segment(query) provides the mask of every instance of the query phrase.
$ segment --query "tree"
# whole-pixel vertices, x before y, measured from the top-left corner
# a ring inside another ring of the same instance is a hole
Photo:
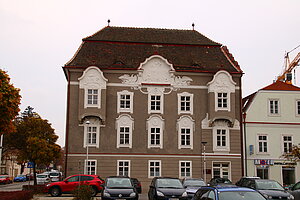
[[[5,135],[5,142],[8,148],[18,150],[18,156],[17,160],[24,163],[29,162],[33,162],[34,183],[36,186],[36,179],[35,175],[36,171],[36,166],[42,164],[49,165],[53,161],[60,157],[61,147],[55,143],[58,138],[50,124],[47,120],[41,118],[38,114],[34,113],[29,113],[23,112],[21,117],[15,120],[16,131],[8,135]]]
[[[10,133],[14,131],[13,120],[18,114],[19,110],[19,106],[21,98],[20,94],[19,93],[20,90],[16,88],[11,84],[10,83],[10,79],[7,73],[4,71],[0,69],[0,135],[4,134],[5,133]]]
[[[300,162],[300,146],[296,145],[294,145],[289,152],[288,152],[284,154],[283,155],[284,158],[294,163],[298,162],[299,160]]]

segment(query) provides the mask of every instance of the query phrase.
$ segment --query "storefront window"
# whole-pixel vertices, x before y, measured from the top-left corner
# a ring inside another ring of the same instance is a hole
[[[266,167],[257,167],[257,176],[261,178],[262,179],[269,179],[269,169],[266,165]]]
[[[283,185],[290,185],[295,183],[295,168],[293,167],[282,167],[282,173],[283,181]]]

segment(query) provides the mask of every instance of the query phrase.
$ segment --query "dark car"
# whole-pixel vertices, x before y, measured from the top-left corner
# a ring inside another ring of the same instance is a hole
[[[289,192],[293,195],[295,200],[300,200],[300,181],[298,182],[291,187]]]
[[[266,199],[263,195],[256,191],[252,189],[248,188],[235,186],[236,185],[223,184],[221,187],[220,185],[214,186],[206,186],[202,187],[197,191],[192,200],[266,200]]]
[[[188,195],[188,198],[191,199],[199,188],[203,186],[206,186],[206,184],[203,179],[200,178],[196,179],[198,178],[187,178],[183,179],[182,183],[184,188],[185,188]]]
[[[139,194],[142,193],[142,187],[140,181],[136,178],[131,178],[132,182],[133,182],[134,186],[137,190]]]
[[[239,186],[243,186],[245,182],[246,182],[251,179],[260,179],[260,177],[242,177],[238,182],[237,180],[236,185]]]
[[[248,179],[248,180],[241,183],[240,186],[245,187],[251,188],[256,190],[263,194],[266,198],[271,199],[286,199],[290,200],[294,199],[293,195],[292,195],[283,188],[277,181],[266,179]]]
[[[211,179],[207,184],[211,186],[222,184],[232,184],[232,182],[227,178],[215,177]]]
[[[148,192],[148,199],[151,200],[167,200],[175,198],[173,199],[187,200],[188,196],[186,191],[181,182],[178,178],[164,177],[155,177],[154,179],[153,177],[151,184],[150,183],[150,188]]]
[[[44,191],[52,195],[51,196],[55,197],[59,196],[63,193],[71,193],[80,185],[89,185],[91,188],[92,192],[92,196],[96,196],[98,192],[102,191],[102,187],[101,185],[105,182],[97,175],[90,175],[81,174],[77,175],[73,175],[68,177],[64,180],[63,181],[55,182],[47,184]]]
[[[124,199],[129,200],[138,200],[139,196],[137,191],[132,180],[128,177],[120,176],[111,176],[106,178],[105,183],[103,186],[102,196],[101,199],[104,200]]]

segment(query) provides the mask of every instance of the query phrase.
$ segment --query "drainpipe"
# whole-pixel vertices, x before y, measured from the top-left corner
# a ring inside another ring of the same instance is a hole
[[[243,112],[243,133],[244,141],[243,139],[244,146],[243,144],[244,148],[244,162],[245,174],[247,177],[247,147],[246,132],[246,114],[247,113]]]
[[[65,172],[64,176],[67,177],[68,175],[68,170],[67,172],[68,166],[68,157],[69,147],[68,143],[69,137],[69,110],[70,104],[69,106],[70,102],[70,72],[68,69],[68,79],[67,96],[67,108],[66,113],[67,111],[66,116],[66,129],[65,146],[65,162],[64,160],[65,165],[64,174]]]

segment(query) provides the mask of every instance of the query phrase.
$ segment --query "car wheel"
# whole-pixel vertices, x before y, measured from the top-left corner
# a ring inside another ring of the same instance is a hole
[[[95,187],[91,187],[91,196],[95,197],[97,194],[98,193],[96,188]]]
[[[50,189],[50,195],[53,197],[57,197],[61,195],[61,191],[60,188],[56,187],[54,187]]]

